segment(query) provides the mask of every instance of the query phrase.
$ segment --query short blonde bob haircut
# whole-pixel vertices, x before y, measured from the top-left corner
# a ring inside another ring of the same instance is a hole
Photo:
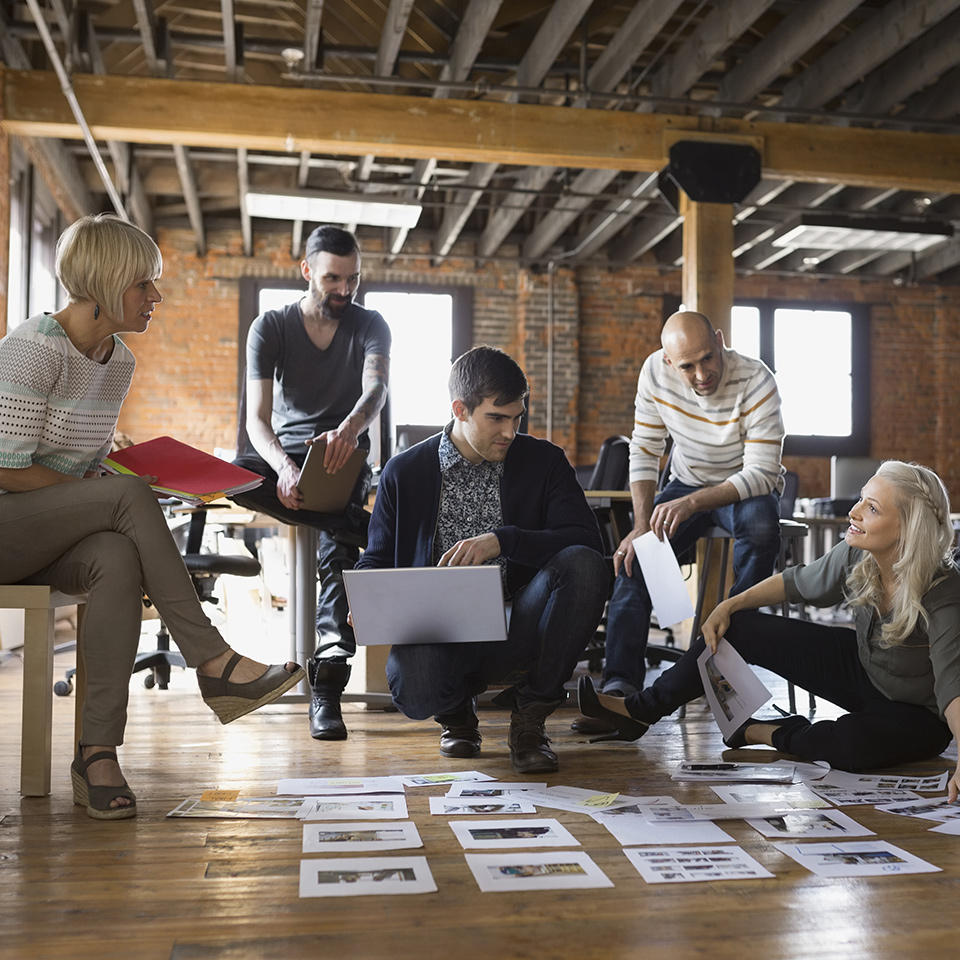
[[[157,280],[162,274],[162,256],[154,240],[137,226],[113,214],[98,214],[83,217],[67,228],[59,238],[56,248],[56,275],[67,293],[71,303],[92,302],[114,317],[122,317],[122,295],[136,282]]]

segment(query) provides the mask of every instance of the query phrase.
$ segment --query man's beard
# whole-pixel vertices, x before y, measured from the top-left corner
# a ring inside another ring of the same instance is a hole
[[[322,315],[331,319],[339,319],[347,307],[352,301],[352,297],[340,298],[328,293],[321,301],[320,306]]]

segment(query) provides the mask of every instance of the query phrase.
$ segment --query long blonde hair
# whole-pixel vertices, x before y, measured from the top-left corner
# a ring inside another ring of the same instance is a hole
[[[927,591],[946,574],[952,563],[955,536],[950,517],[949,497],[941,480],[932,470],[916,464],[890,460],[881,464],[876,474],[891,485],[900,521],[898,557],[892,568],[896,579],[892,618],[882,625],[880,643],[884,648],[901,644],[916,628],[918,621],[925,627],[929,619],[921,601]],[[852,568],[845,583],[849,606],[873,606],[879,609],[882,601],[882,591],[879,564],[869,552]]]

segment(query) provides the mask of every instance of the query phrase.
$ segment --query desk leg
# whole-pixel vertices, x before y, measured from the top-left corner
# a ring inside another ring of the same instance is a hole
[[[297,526],[288,526],[287,534],[287,618],[289,645],[288,652],[289,659],[299,663],[297,637],[298,619],[297,614],[298,604],[297,573],[298,569],[297,556]]]
[[[317,561],[317,532],[310,527],[297,525],[295,529],[295,564],[291,573],[291,582],[295,581],[295,601],[293,605],[295,621],[295,644],[294,649],[298,663],[306,663],[313,655],[316,648]]]

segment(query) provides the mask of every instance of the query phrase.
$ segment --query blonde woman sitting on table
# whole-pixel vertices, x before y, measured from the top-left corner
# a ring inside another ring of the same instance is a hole
[[[88,596],[80,647],[88,675],[81,720],[81,745],[71,767],[74,801],[95,819],[123,819],[136,815],[136,800],[120,769],[115,748],[123,742],[129,684],[140,635],[142,592],[150,597],[190,666],[196,667],[201,694],[223,724],[272,701],[303,678],[305,672],[294,663],[269,667],[234,653],[206,617],[155,496],[145,479],[127,476],[101,477],[99,467],[111,446],[122,401],[128,392],[136,361],[118,333],[144,333],[161,298],[156,286],[163,265],[157,245],[140,229],[113,215],[84,217],[66,230],[58,242],[56,269],[69,301],[60,312],[30,317],[0,341],[0,543],[0,583],[48,584],[67,594]]]
[[[696,662],[706,643],[713,651],[724,636],[747,662],[761,666],[848,711],[837,719],[815,722],[793,715],[769,721],[751,719],[724,741],[730,748],[761,743],[808,760],[822,760],[839,769],[859,771],[937,757],[960,732],[960,574],[952,560],[954,538],[947,492],[935,472],[914,464],[888,460],[864,486],[861,497],[849,513],[850,524],[843,540],[826,555],[808,565],[790,568],[719,604],[703,625],[703,635],[680,660],[649,687],[623,700],[596,694],[588,678],[580,679],[580,709],[586,716],[600,716],[616,724],[621,739],[636,740],[651,724],[704,693]],[[755,608],[779,604],[785,599],[825,608],[846,601],[855,621],[853,630],[758,613]],[[949,800],[959,798],[960,768],[949,781]]]

